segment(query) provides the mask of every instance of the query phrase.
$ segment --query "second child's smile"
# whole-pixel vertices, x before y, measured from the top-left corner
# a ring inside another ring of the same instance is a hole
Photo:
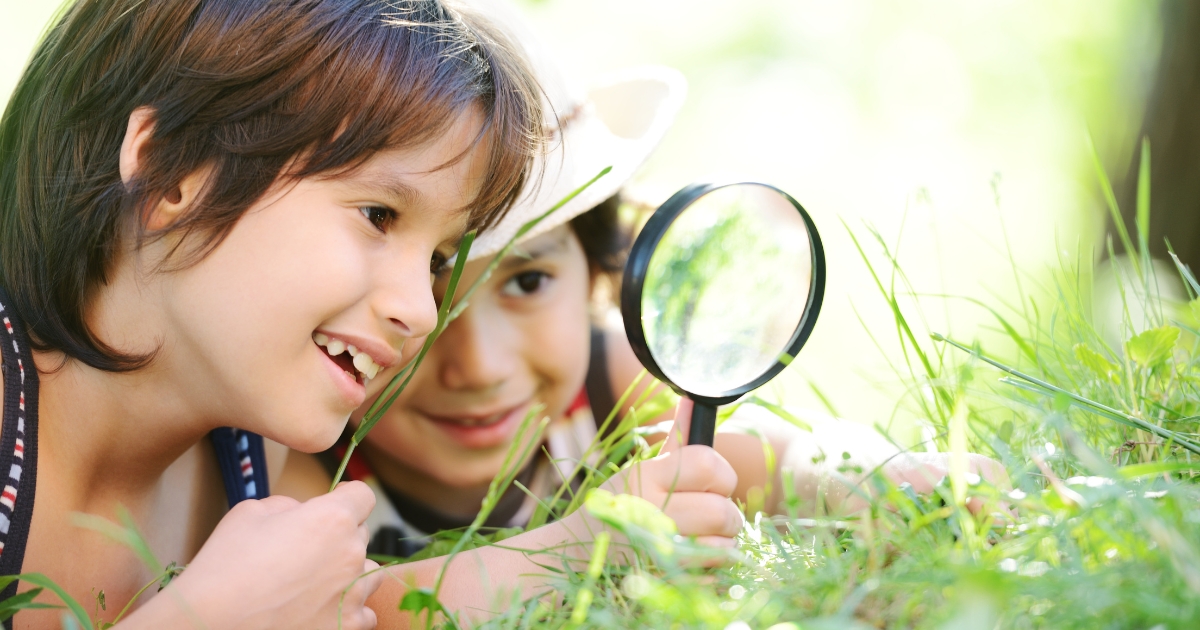
[[[508,445],[533,404],[530,400],[491,414],[440,415],[420,414],[462,447],[470,449],[486,449]]]

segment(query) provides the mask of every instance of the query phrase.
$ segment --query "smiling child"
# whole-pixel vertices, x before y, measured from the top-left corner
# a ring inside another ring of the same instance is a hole
[[[542,131],[540,93],[522,58],[486,20],[432,0],[80,0],[66,9],[35,52],[0,120],[0,304],[4,410],[0,441],[0,466],[11,474],[0,501],[0,573],[43,572],[89,609],[95,592],[106,595],[100,618],[110,622],[141,587],[157,578],[131,548],[76,525],[78,513],[114,520],[126,509],[159,559],[189,564],[181,577],[119,624],[119,628],[373,628],[376,615],[362,603],[378,584],[378,575],[352,582],[375,565],[365,559],[365,520],[375,500],[360,482],[304,503],[269,494],[262,436],[309,453],[330,447],[367,394],[370,375],[408,360],[436,321],[431,275],[452,255],[465,229],[490,226],[504,213],[528,176]],[[17,615],[21,628],[59,628],[58,610],[27,610]],[[338,355],[315,339],[353,344],[357,360]]]

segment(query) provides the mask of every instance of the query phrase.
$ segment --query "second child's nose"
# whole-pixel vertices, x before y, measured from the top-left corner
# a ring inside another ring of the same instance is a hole
[[[443,387],[453,390],[483,391],[493,389],[503,384],[514,372],[514,353],[506,351],[504,327],[495,321],[489,321],[472,307],[465,310],[459,318],[452,322],[442,334],[432,348],[438,368],[438,376]]]

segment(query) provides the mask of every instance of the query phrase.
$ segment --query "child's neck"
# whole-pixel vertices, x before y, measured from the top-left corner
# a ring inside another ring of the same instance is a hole
[[[61,354],[34,354],[40,374],[39,411],[39,455],[50,465],[38,467],[54,470],[58,486],[82,502],[80,510],[95,502],[121,501],[131,508],[155,488],[168,467],[202,439],[209,429],[189,411],[160,369],[151,366],[131,373],[118,374],[100,371],[73,359],[62,363]]]

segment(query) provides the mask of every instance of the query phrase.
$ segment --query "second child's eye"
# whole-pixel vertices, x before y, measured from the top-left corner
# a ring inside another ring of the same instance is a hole
[[[435,252],[431,258],[430,271],[434,276],[439,276],[450,270],[448,263],[448,257],[439,252]]]
[[[387,231],[395,217],[395,212],[388,208],[377,206],[363,206],[358,209],[368,221],[379,230],[383,232]]]
[[[501,291],[504,295],[516,297],[527,296],[536,293],[543,288],[545,284],[551,277],[544,272],[538,271],[528,271],[517,274],[506,282]]]

